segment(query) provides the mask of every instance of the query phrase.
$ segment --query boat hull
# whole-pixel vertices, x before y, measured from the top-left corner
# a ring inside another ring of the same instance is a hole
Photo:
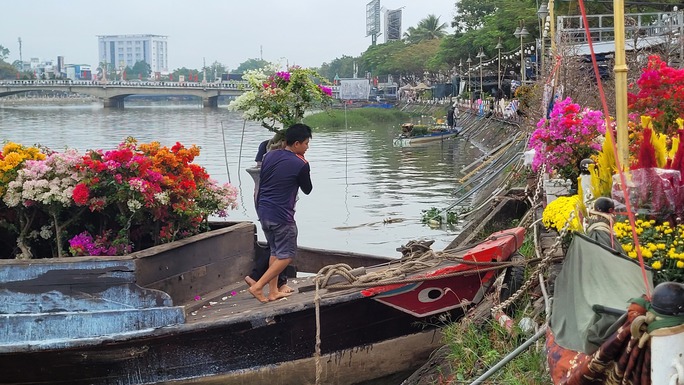
[[[451,138],[456,136],[460,133],[460,129],[454,129],[456,130],[451,130],[432,133],[424,135],[407,137],[403,136],[398,137],[393,140],[393,146],[399,148],[406,147],[410,147],[417,146],[440,142]]]
[[[315,313],[313,308],[268,319],[255,319],[248,322],[206,325],[190,328],[183,326],[157,330],[154,335],[109,341],[105,338],[96,345],[41,351],[0,354],[0,367],[3,373],[0,379],[1,384],[30,384],[43,383],[48,379],[51,384],[154,384],[184,379],[189,382],[220,376],[222,383],[252,383],[239,380],[264,373],[288,361],[294,372],[294,362],[311,362],[315,345]],[[324,383],[352,383],[339,373],[346,367],[356,372],[356,368],[341,358],[353,356],[359,351],[372,352],[376,359],[375,344],[388,344],[399,350],[414,350],[418,357],[426,357],[439,338],[432,336],[429,345],[413,345],[415,340],[408,339],[409,345],[402,345],[403,337],[430,330],[440,323],[440,319],[419,319],[365,297],[357,300],[323,307],[321,311],[321,348],[328,378]],[[367,375],[369,379],[394,373],[398,368],[383,368],[379,365]],[[457,319],[463,314],[456,312],[441,320]],[[298,368],[310,374],[315,367]],[[283,380],[268,383],[294,383]]]
[[[250,223],[239,224],[123,257],[92,257],[27,261],[0,261],[0,315],[7,318],[0,329],[13,332],[0,335],[0,384],[87,384],[122,385],[219,381],[213,383],[286,384],[313,382],[317,326],[320,321],[320,347],[326,384],[350,384],[391,374],[403,368],[410,356],[422,361],[440,340],[433,333],[441,326],[463,316],[466,305],[455,300],[437,312],[409,313],[372,298],[391,290],[391,286],[381,285],[369,289],[371,296],[355,287],[323,291],[319,315],[314,304],[313,278],[292,279],[289,284],[300,291],[287,299],[262,304],[249,294],[242,279],[250,270],[256,256],[267,252],[256,242],[256,227]],[[315,272],[323,265],[342,263],[381,272],[397,259],[313,249],[301,248],[296,259],[300,271]],[[125,317],[125,323],[89,310],[93,306],[124,314],[154,310],[160,317],[150,317],[142,327],[137,327],[134,317]],[[380,346],[389,346],[390,351],[402,352],[403,359],[383,366],[390,355],[380,354]],[[470,294],[486,289],[485,281],[479,280],[468,285]],[[291,368],[287,373],[262,381],[254,380],[285,367]],[[519,237],[508,237],[508,244],[520,247]],[[71,327],[63,331],[64,317],[70,318]],[[307,374],[293,383],[291,373]],[[447,266],[426,276],[451,271]],[[423,333],[420,341],[408,337]],[[486,259],[498,259],[488,251]]]

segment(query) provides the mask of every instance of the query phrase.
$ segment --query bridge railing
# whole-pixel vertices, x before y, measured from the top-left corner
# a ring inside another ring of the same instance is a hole
[[[672,34],[680,34],[684,25],[684,11],[666,12],[629,14],[625,14],[625,35],[628,40]],[[558,16],[557,21],[557,28],[558,38],[571,44],[582,44],[588,41],[582,16]],[[587,22],[590,30],[590,34],[593,42],[608,41],[614,40],[614,18],[612,14],[601,14],[597,15],[587,15]]]
[[[235,90],[244,90],[249,89],[249,84],[245,81],[235,81],[207,83],[195,82],[179,82],[157,81],[86,81],[78,80],[74,81],[70,80],[56,80],[0,80],[0,86],[11,88],[15,87],[18,88],[33,87],[37,88],[54,87],[64,88],[76,86],[81,87],[91,87],[95,88],[118,87],[145,88],[152,88],[156,89],[161,88],[205,88]]]

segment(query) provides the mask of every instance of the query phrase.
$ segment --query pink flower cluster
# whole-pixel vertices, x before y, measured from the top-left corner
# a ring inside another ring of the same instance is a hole
[[[578,174],[578,163],[584,158],[600,150],[603,137],[605,133],[605,120],[601,111],[592,110],[588,108],[582,108],[568,97],[564,100],[556,102],[548,119],[544,118],[539,121],[536,130],[532,133],[529,143],[529,147],[535,150],[535,154],[532,166],[536,172],[543,164],[550,170],[566,169],[566,176],[570,177],[571,172],[567,168],[575,168]]]

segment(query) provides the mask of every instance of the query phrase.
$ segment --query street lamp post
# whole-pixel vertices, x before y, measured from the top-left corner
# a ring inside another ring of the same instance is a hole
[[[502,83],[501,74],[501,50],[503,46],[501,42],[501,38],[499,37],[498,43],[495,48],[496,48],[498,52],[497,55],[498,66],[497,77],[497,87],[498,87],[497,91],[498,93],[500,89],[501,91],[501,81]]]
[[[537,13],[538,16],[541,21],[540,35],[541,43],[541,52],[537,52],[540,57],[541,67],[539,72],[542,76],[544,75],[545,57],[545,51],[546,25],[547,21],[546,20],[549,13],[548,7],[546,3],[542,3]]]
[[[463,63],[462,59],[459,59],[459,98],[460,100],[461,89],[460,91],[462,81],[463,81],[462,71]]]
[[[514,33],[515,37],[520,39],[520,54],[521,76],[521,82],[524,83],[526,79],[526,68],[524,57],[523,39],[529,35],[529,33],[523,23],[521,23],[522,27],[517,27]]]
[[[471,77],[471,66],[472,60],[469,54],[468,60],[467,58],[466,62],[468,65],[468,86],[469,96],[469,100],[472,101],[472,96]]]
[[[479,58],[479,62],[480,82],[480,99],[484,98],[483,97],[483,65],[482,61],[486,56],[483,51],[482,46],[477,56],[475,57]]]

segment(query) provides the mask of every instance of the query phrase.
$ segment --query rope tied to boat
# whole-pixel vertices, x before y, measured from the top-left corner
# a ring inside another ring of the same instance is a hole
[[[421,242],[409,243],[414,251],[406,252],[404,256],[396,262],[389,262],[384,270],[358,275],[351,274],[351,267],[344,265],[333,265],[324,267],[317,275],[316,282],[319,287],[331,290],[337,290],[355,288],[367,288],[381,285],[398,284],[406,284],[424,281],[436,280],[451,277],[483,273],[504,269],[513,266],[519,266],[534,262],[536,260],[518,261],[476,261],[457,254],[461,251],[473,247],[472,245],[462,249],[449,249],[442,251],[435,251],[431,249],[423,250],[424,245],[416,246]],[[436,267],[446,261],[457,262],[466,265],[476,266],[478,268],[465,270],[434,276],[409,277],[410,274]],[[329,283],[331,277],[336,274],[340,275],[348,282],[344,283]],[[490,237],[481,242],[493,239]]]

